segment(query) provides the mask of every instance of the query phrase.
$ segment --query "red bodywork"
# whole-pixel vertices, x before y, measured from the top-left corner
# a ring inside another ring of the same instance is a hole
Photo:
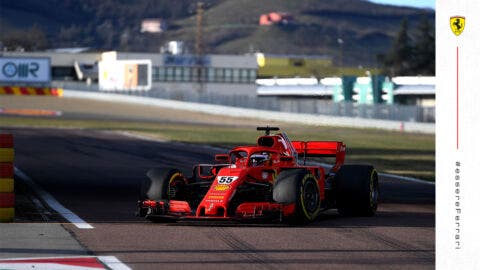
[[[294,215],[297,210],[295,203],[286,204],[278,203],[272,200],[272,188],[276,177],[282,170],[301,168],[308,170],[317,180],[320,198],[321,202],[326,204],[321,209],[328,209],[328,181],[343,164],[345,157],[345,146],[342,142],[332,141],[290,141],[284,132],[273,135],[259,136],[256,146],[242,146],[232,149],[228,155],[216,155],[216,161],[223,164],[197,165],[192,178],[183,178],[187,185],[195,185],[196,182],[211,179],[210,186],[199,202],[172,200],[164,200],[158,201],[148,200],[140,201],[139,206],[150,219],[177,219],[229,220],[260,219],[281,220]],[[335,165],[326,173],[324,167],[304,165],[307,157],[335,157]],[[253,191],[247,191],[239,200],[237,195],[249,188]],[[256,162],[260,156],[269,157],[260,163]],[[209,174],[201,173],[202,169],[209,168]]]

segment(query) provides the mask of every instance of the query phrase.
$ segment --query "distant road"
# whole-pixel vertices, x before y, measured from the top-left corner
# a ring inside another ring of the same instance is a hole
[[[160,165],[175,166],[189,173],[193,164],[200,162],[210,162],[215,154],[211,148],[177,143],[155,142],[127,137],[119,134],[99,131],[50,129],[8,128],[2,130],[14,133],[16,148],[16,166],[51,194],[62,204],[94,227],[94,229],[80,229],[70,224],[64,225],[80,243],[96,256],[115,256],[133,269],[362,269],[434,269],[435,253],[435,186],[380,177],[381,203],[377,217],[369,218],[341,218],[334,210],[323,214],[317,222],[304,227],[287,227],[282,225],[232,226],[190,226],[171,224],[154,224],[134,216],[139,186],[149,168]]]

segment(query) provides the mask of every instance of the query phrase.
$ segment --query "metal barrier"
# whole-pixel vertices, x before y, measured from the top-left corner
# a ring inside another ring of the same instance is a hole
[[[368,105],[349,102],[341,102],[335,103],[330,100],[321,99],[286,97],[265,97],[238,95],[232,93],[226,94],[214,93],[206,91],[199,93],[191,89],[179,90],[167,90],[154,85],[151,91],[122,91],[112,92],[121,94],[165,99],[190,102],[212,104],[227,106],[274,111],[309,114],[360,118],[389,120],[409,122],[418,122],[435,123],[435,107],[427,107],[393,104],[378,104]],[[74,83],[56,82],[55,86],[67,89],[72,89],[84,91],[98,91],[98,85],[94,84],[88,86],[84,83]]]
[[[23,95],[52,96],[56,96],[61,97],[63,93],[63,89],[58,88],[44,87],[35,87],[13,86],[6,86],[2,85],[1,87],[0,85],[0,95]]]

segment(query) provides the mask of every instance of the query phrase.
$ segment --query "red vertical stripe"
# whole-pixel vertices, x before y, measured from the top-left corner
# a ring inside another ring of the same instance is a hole
[[[20,87],[19,89],[21,94],[24,95],[29,95],[29,93],[28,89],[24,87]]]
[[[11,163],[0,163],[0,178],[13,178],[14,176],[14,171],[13,164]]]
[[[13,134],[0,134],[0,148],[13,148],[14,144]]]
[[[0,207],[14,207],[15,205],[15,194],[13,193],[0,193]]]
[[[36,95],[45,95],[44,90],[43,88],[35,88],[35,91]]]
[[[4,89],[6,94],[14,94],[13,89],[10,87],[9,86],[5,86]]]
[[[459,48],[457,45],[456,52],[456,145],[457,151],[459,148]]]

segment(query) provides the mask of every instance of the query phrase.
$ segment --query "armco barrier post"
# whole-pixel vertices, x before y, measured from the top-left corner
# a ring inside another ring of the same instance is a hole
[[[15,206],[14,179],[14,168],[13,164],[14,158],[14,151],[13,134],[0,134],[0,222],[11,222],[14,220],[15,212],[14,208]]]

